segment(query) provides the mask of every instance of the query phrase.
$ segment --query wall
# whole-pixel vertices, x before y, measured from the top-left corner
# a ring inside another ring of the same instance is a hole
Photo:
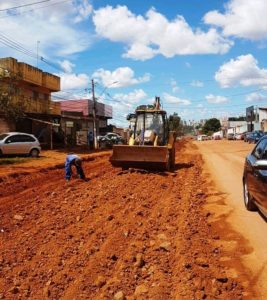
[[[25,113],[32,113],[54,115],[61,115],[60,104],[53,101],[51,101],[51,92],[60,90],[60,77],[45,72],[33,66],[20,62],[13,58],[0,58],[0,67],[1,85],[9,87],[11,86],[13,81],[16,81],[16,85],[20,91],[15,94],[12,100],[14,104],[17,103],[20,105],[25,106]]]
[[[0,117],[0,134],[2,133],[15,131],[15,124],[10,122],[9,122],[2,117]]]
[[[267,109],[263,109],[259,108],[259,122],[262,122],[263,120],[267,120]]]
[[[246,123],[245,125],[239,126],[236,127],[236,131],[234,132],[239,133],[243,133],[247,131],[248,130],[247,125]]]

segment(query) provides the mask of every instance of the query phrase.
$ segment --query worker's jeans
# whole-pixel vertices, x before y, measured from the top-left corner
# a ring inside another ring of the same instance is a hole
[[[82,167],[78,166],[76,166],[75,164],[71,164],[69,169],[67,170],[66,171],[66,178],[69,179],[71,178],[72,172],[72,166],[74,165],[75,165],[76,169],[77,170],[77,174],[79,175],[81,179],[85,179],[85,175],[83,170]]]

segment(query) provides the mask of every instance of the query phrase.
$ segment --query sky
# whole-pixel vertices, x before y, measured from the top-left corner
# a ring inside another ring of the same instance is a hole
[[[94,79],[97,101],[112,105],[114,119],[110,122],[118,126],[127,126],[126,115],[134,111],[139,104],[153,104],[155,96],[160,96],[163,108],[170,114],[175,112],[185,120],[196,121],[213,117],[221,118],[245,115],[245,108],[252,105],[267,107],[267,0],[231,0],[227,1],[173,0],[120,1],[90,0],[0,0],[0,57],[11,56],[61,77],[61,92],[54,96],[54,100],[91,98],[91,80]]]

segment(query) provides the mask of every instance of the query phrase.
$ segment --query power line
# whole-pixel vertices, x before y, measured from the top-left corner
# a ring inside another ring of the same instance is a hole
[[[32,12],[37,10],[49,7],[60,4],[67,2],[73,1],[71,0],[64,0],[62,1],[58,1],[60,2],[53,3],[49,5],[43,6],[37,8],[24,11],[23,12],[13,13],[9,15],[7,15],[0,17],[0,19],[8,18],[11,17],[19,15],[27,14],[28,12]]]
[[[24,4],[25,5],[16,6],[4,9],[0,9],[0,12],[6,11],[19,8],[30,6],[38,4],[45,2],[49,2],[51,0],[44,0],[40,1],[32,3]]]
[[[24,47],[22,44],[7,36],[0,32],[0,42],[5,45],[32,58],[36,58],[37,56],[35,53],[25,48]],[[42,56],[38,56],[39,59],[48,65],[62,72],[62,70],[65,74],[65,70],[61,67],[54,63],[48,60]]]

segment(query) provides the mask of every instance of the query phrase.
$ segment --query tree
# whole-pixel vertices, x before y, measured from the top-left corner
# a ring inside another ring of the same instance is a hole
[[[17,120],[24,116],[24,104],[23,99],[20,95],[20,90],[17,85],[18,76],[11,74],[13,75],[8,74],[8,76],[3,76],[2,72],[0,72],[0,112],[8,119],[13,120]]]
[[[203,127],[203,132],[206,134],[210,134],[212,132],[217,132],[221,127],[220,121],[216,118],[210,118],[212,119],[208,119],[205,123]]]
[[[172,115],[170,115],[168,120],[169,124],[169,128],[171,131],[175,131],[178,134],[180,134],[182,130],[181,118],[179,117],[177,113],[174,112]]]

